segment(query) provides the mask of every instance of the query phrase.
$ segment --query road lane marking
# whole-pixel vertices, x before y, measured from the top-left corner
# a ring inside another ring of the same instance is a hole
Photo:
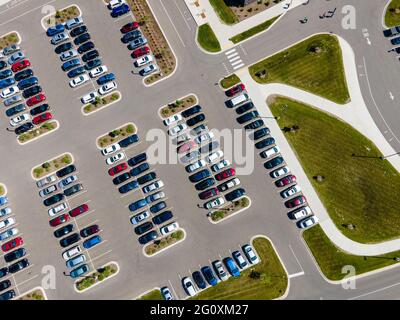
[[[289,247],[292,253],[295,258],[295,259],[301,270],[301,272],[305,273],[304,272],[304,270],[301,265],[297,257],[294,252],[293,248],[292,248],[290,244]]]
[[[400,285],[400,281],[399,283],[391,284],[393,285],[388,286],[372,291],[350,298],[347,300],[354,300],[363,297],[379,292],[389,289],[396,286]]]
[[[183,46],[183,47],[187,47],[186,46],[177,29],[171,18],[164,5],[162,1],[160,0],[161,6],[162,4],[163,9],[165,12],[173,27],[178,36],[178,37],[180,40]]]
[[[294,278],[301,276],[303,276],[305,274],[302,270],[302,272],[299,272],[294,274],[290,274],[288,277],[289,279]]]

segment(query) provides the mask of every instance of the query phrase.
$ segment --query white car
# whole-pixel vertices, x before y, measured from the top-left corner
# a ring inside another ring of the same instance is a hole
[[[163,121],[164,125],[169,126],[173,124],[182,120],[183,119],[181,115],[180,114],[176,114],[168,118]]]
[[[75,78],[69,82],[69,85],[73,88],[74,88],[83,84],[89,81],[89,77],[86,73]]]
[[[313,215],[299,222],[299,227],[303,229],[306,228],[310,227],[319,222],[318,218],[315,216]]]
[[[62,203],[58,205],[57,206],[50,209],[48,211],[49,216],[52,217],[63,211],[67,209],[68,207],[66,203]]]
[[[104,65],[97,67],[89,72],[89,75],[93,78],[97,77],[107,72],[108,72],[108,68]]]
[[[227,167],[231,165],[230,161],[225,159],[216,164],[211,167],[212,170],[217,173],[218,172],[222,170],[222,169]]]
[[[133,225],[135,225],[146,219],[150,217],[150,215],[148,211],[145,211],[141,213],[132,217],[130,220]]]
[[[150,74],[158,70],[158,66],[154,64],[151,64],[147,66],[139,71],[139,73],[141,76],[145,76]]]
[[[20,90],[19,90],[18,86],[11,86],[1,91],[0,96],[0,97],[4,99],[12,96],[18,93],[19,93]]]
[[[153,57],[150,55],[146,55],[140,58],[135,61],[134,60],[134,64],[136,67],[140,67],[145,65],[151,62],[153,62]]]
[[[294,195],[295,194],[301,192],[301,190],[300,186],[297,185],[290,187],[280,193],[283,198],[287,198]]]
[[[99,96],[97,92],[95,91],[93,92],[92,92],[86,95],[81,98],[81,102],[84,104],[86,104],[94,102],[97,97]]]
[[[74,182],[78,180],[78,177],[76,175],[72,175],[70,176],[66,178],[65,178],[58,183],[59,187],[62,189],[66,188],[69,185]]]
[[[181,123],[183,124],[180,124],[170,129],[168,132],[170,136],[175,136],[179,133],[187,129],[188,128],[186,124],[185,123]]]
[[[240,180],[238,178],[234,178],[223,184],[219,186],[220,191],[223,192],[232,188],[240,184]]]
[[[202,143],[213,139],[214,138],[214,134],[211,132],[207,132],[199,136],[195,139],[195,141],[197,144],[201,144]]]
[[[246,261],[243,257],[241,253],[238,251],[236,251],[232,253],[232,255],[237,263],[238,266],[242,269],[246,267],[248,265]]]
[[[172,223],[167,225],[161,228],[160,231],[162,235],[166,235],[178,229],[179,227],[179,226],[178,222],[174,222]]]
[[[8,207],[0,209],[0,217],[3,217],[11,213],[12,211],[10,207]]]
[[[119,144],[117,143],[114,144],[106,148],[101,151],[102,155],[106,156],[107,155],[113,154],[115,152],[120,150],[121,148]]]
[[[62,254],[63,257],[66,261],[75,256],[78,254],[80,254],[82,251],[79,245],[75,246],[70,249],[69,249]]]
[[[125,4],[125,0],[112,0],[108,3],[107,7],[111,10],[123,4],[124,2]]]
[[[163,187],[164,185],[164,183],[160,180],[158,180],[151,184],[142,188],[142,190],[145,194],[148,193],[153,192],[151,191],[157,190]]]
[[[118,88],[116,82],[112,81],[111,81],[100,87],[98,91],[100,95],[104,95]]]
[[[290,172],[290,171],[289,167],[285,166],[283,167],[278,169],[270,173],[271,177],[273,178],[277,178],[282,176]]]
[[[185,277],[182,281],[182,283],[183,287],[188,295],[193,297],[194,296],[196,295],[196,289],[195,289],[191,280],[189,277]]]
[[[125,158],[125,154],[121,152],[113,156],[106,159],[106,163],[109,165],[111,165],[124,159]]]
[[[66,28],[69,30],[70,30],[79,25],[83,24],[83,19],[80,15],[79,17],[73,18],[69,20],[65,23]]]
[[[46,177],[36,182],[37,186],[37,187],[42,188],[51,183],[56,181],[56,179],[55,175],[51,175],[51,176]]]
[[[191,135],[190,137],[189,135],[185,133],[181,135],[179,135],[176,139],[176,144],[179,144],[187,141],[191,139]]]
[[[77,50],[73,49],[62,53],[60,56],[60,60],[62,61],[66,61],[77,56],[78,54]]]
[[[218,276],[222,281],[226,281],[229,277],[225,270],[221,261],[219,260],[217,260],[212,263],[212,264]]]
[[[312,212],[309,206],[304,206],[290,213],[291,217],[292,217],[297,220],[301,218],[305,217],[310,214],[312,213]]]
[[[7,239],[17,234],[20,231],[16,228],[12,228],[10,229],[9,229],[0,234],[0,240],[2,241]]]
[[[2,221],[0,221],[0,229],[10,226],[14,224],[15,224],[15,219],[11,217],[11,218],[6,219]]]
[[[260,155],[263,158],[269,158],[279,153],[280,152],[280,148],[277,146],[271,148],[261,152]]]
[[[193,172],[205,166],[206,166],[206,162],[203,160],[199,160],[195,162],[196,163],[191,164],[186,167],[186,171],[189,173]]]
[[[13,126],[13,127],[18,125],[31,119],[30,115],[26,113],[19,115],[15,117],[10,120],[10,125]]]
[[[212,208],[223,206],[221,205],[225,204],[225,199],[224,201],[223,197],[219,197],[215,199],[209,201],[204,204],[204,207],[209,210],[210,209],[214,209]]]
[[[39,194],[41,197],[45,197],[49,195],[57,190],[57,186],[55,184],[53,185],[52,185],[48,187],[41,190],[40,190]]]
[[[242,247],[243,251],[245,254],[248,260],[251,264],[255,264],[259,263],[259,259],[255,253],[253,249],[250,245],[247,244]]]
[[[210,154],[205,158],[208,163],[210,163],[214,162],[219,159],[223,157],[223,152],[221,150],[217,150],[219,151]]]
[[[171,292],[170,291],[168,287],[164,287],[161,289],[161,293],[164,299],[167,300],[174,300],[174,299]]]

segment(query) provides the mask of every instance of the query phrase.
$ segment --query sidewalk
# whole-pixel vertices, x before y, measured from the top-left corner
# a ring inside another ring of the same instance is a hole
[[[304,3],[304,0],[289,0],[281,2],[276,5],[238,23],[231,25],[226,25],[221,21],[208,0],[184,0],[187,6],[198,26],[209,23],[221,45],[222,52],[236,46],[228,39],[262,23],[286,12]],[[288,3],[292,3],[287,11],[283,6]],[[196,1],[200,6],[196,6]]]
[[[349,44],[343,38],[338,37],[343,53],[344,67],[352,101],[345,106],[337,104],[323,98],[290,86],[279,84],[260,85],[252,79],[247,68],[243,68],[236,73],[245,85],[249,94],[262,117],[271,117],[272,113],[266,105],[266,99],[271,95],[282,95],[305,103],[329,113],[345,121],[371,140],[378,146],[383,154],[392,154],[396,153],[381,133],[367,109],[359,86],[354,53]],[[374,256],[400,250],[400,239],[393,240],[377,244],[364,244],[353,241],[343,235],[336,227],[311,184],[279,126],[275,120],[266,120],[266,124],[271,130],[272,134],[277,141],[287,164],[296,175],[298,183],[302,188],[311,208],[320,221],[321,227],[333,243],[344,251],[357,255]],[[395,168],[400,172],[400,156],[387,158]]]

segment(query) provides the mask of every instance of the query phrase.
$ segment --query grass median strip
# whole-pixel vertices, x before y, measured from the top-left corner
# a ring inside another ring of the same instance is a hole
[[[38,166],[33,169],[33,176],[37,179],[38,179],[54,172],[61,169],[66,166],[72,163],[72,158],[70,154],[69,153],[65,153],[60,156],[54,159],[45,162]]]
[[[55,121],[49,121],[40,126],[18,136],[18,141],[23,144],[35,138],[37,138],[45,134],[58,128],[58,123]]]
[[[278,117],[278,123],[285,133],[286,137],[297,156],[314,188],[335,224],[344,235],[355,241],[363,243],[373,243],[385,241],[400,237],[400,216],[396,191],[400,189],[400,175],[388,161],[380,158],[382,154],[371,141],[349,125],[326,113],[304,104],[284,97],[272,97],[268,102],[273,115]]]
[[[108,133],[108,134],[104,135],[97,140],[97,145],[101,148],[105,148],[121,140],[130,135],[134,134],[138,131],[137,130],[136,126],[132,123],[128,123],[128,124],[113,130]]]
[[[46,17],[44,21],[43,21],[46,28],[46,29],[54,25],[61,24],[59,23],[64,23],[70,19],[77,17],[81,14],[77,6],[73,5],[70,6],[60,10],[56,10],[56,11],[53,15]]]
[[[342,57],[342,52],[338,40],[335,36],[324,34],[320,34],[312,37],[283,51],[278,53],[255,64],[249,68],[250,73],[255,81],[262,84],[275,83],[280,83],[293,86],[333,101],[340,104],[344,104],[350,101],[350,97],[347,85]]]
[[[233,74],[229,76],[224,78],[220,81],[220,84],[222,88],[227,89],[241,82],[240,78],[235,74]]]
[[[217,52],[221,51],[221,47],[219,42],[214,32],[208,23],[200,26],[199,26],[198,30],[198,34],[197,38],[198,42],[203,49],[209,52]]]
[[[400,0],[392,0],[389,5],[385,14],[385,23],[388,28],[400,25]]]
[[[16,44],[20,42],[20,39],[17,33],[16,32],[12,32],[5,35],[0,38],[0,50],[1,50],[13,44]]]
[[[239,21],[237,17],[233,11],[226,4],[224,0],[210,0],[210,3],[214,9],[214,10],[221,20],[226,24],[231,25],[238,22]]]
[[[188,95],[173,102],[169,103],[165,106],[161,108],[160,113],[161,117],[165,119],[177,113],[179,113],[193,106],[198,103],[196,96],[192,95]]]
[[[116,273],[118,269],[117,265],[113,263],[112,263],[108,265],[98,269],[98,270],[86,276],[81,280],[75,283],[75,286],[78,291],[81,291],[87,289],[96,284],[110,277]]]
[[[221,220],[225,219],[234,214],[240,210],[247,208],[250,206],[250,200],[251,199],[246,196],[239,200],[232,202],[231,202],[226,206],[215,211],[211,212],[210,217],[213,222],[217,222]]]
[[[84,106],[83,109],[83,113],[87,115],[95,111],[105,107],[112,103],[121,98],[121,96],[119,92],[114,92],[102,97],[96,97],[95,101],[91,103]]]
[[[160,239],[156,240],[152,243],[146,246],[144,250],[146,254],[150,256],[153,255],[161,250],[166,248],[180,241],[184,238],[184,234],[185,235],[183,230],[178,230]]]
[[[135,300],[164,300],[161,294],[160,290],[156,289],[153,290],[139,297]]]

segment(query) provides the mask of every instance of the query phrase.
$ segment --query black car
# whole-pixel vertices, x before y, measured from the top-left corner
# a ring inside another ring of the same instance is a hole
[[[0,71],[0,80],[3,79],[10,77],[13,73],[10,69],[5,69],[7,70]]]
[[[139,243],[144,244],[142,245],[146,244],[151,241],[156,239],[158,237],[158,233],[157,232],[153,230],[142,236],[138,238]]]
[[[400,33],[400,26],[398,26],[388,29],[384,30],[383,33],[385,37],[389,37],[394,36]]]
[[[85,62],[87,62],[96,58],[99,57],[99,52],[97,50],[93,50],[89,52],[88,52],[82,56],[82,60]]]
[[[74,243],[78,242],[81,238],[79,234],[78,233],[74,233],[60,240],[60,245],[64,248],[69,246],[73,244]]]
[[[78,67],[69,71],[67,74],[68,78],[74,78],[81,74],[85,73],[86,71],[84,67],[80,66],[81,67]]]
[[[35,116],[44,112],[50,109],[50,106],[47,104],[43,104],[41,105],[40,105],[31,109],[30,112],[31,115],[34,116]]]
[[[122,148],[125,148],[134,143],[138,142],[139,140],[139,136],[136,134],[132,134],[134,135],[129,136],[126,138],[125,138],[119,142],[119,146]]]
[[[93,70],[92,69],[102,65],[102,60],[100,59],[93,59],[95,60],[88,61],[84,66],[85,69],[89,71],[89,70]]]
[[[90,42],[87,42],[83,44],[79,47],[78,46],[77,52],[81,54],[86,52],[94,48],[95,48],[95,46],[93,42],[92,41],[88,41]]]
[[[163,223],[168,220],[172,218],[173,216],[172,212],[168,210],[169,211],[165,211],[160,214],[152,218],[153,223],[158,225]]]
[[[25,104],[19,104],[6,110],[5,114],[9,117],[13,116],[27,109]]]
[[[6,66],[7,68],[7,62],[0,60],[0,70],[3,70]]]
[[[270,130],[269,129],[265,127],[266,128],[262,128],[257,130],[253,133],[253,140],[257,140],[269,134],[270,134]]]
[[[139,186],[138,182],[135,180],[123,185],[118,189],[121,194],[124,194],[131,191],[135,189]]]
[[[0,278],[2,278],[9,274],[9,272],[8,267],[4,267],[0,269]]]
[[[278,156],[264,163],[264,167],[267,169],[271,169],[283,163],[284,161],[284,159],[282,157]]]
[[[65,198],[64,194],[60,193],[58,194],[56,194],[44,200],[43,203],[46,206],[51,206],[60,201],[64,199]]]
[[[80,233],[81,237],[85,238],[97,233],[100,229],[98,225],[91,225],[81,230]]]
[[[152,229],[153,227],[153,223],[151,222],[146,222],[136,227],[134,230],[137,235],[141,235],[146,232]]]
[[[0,300],[9,300],[15,297],[16,295],[15,291],[14,290],[10,290],[6,292],[1,294],[0,296]]]
[[[30,77],[34,75],[34,71],[33,73],[32,69],[27,69],[22,71],[21,71],[15,74],[14,79],[18,82],[22,80]]]
[[[249,103],[246,103],[236,109],[236,111],[238,115],[242,114],[247,111],[251,110],[254,106],[255,105],[251,102],[247,102]]]
[[[140,30],[136,29],[136,30],[131,31],[125,34],[124,35],[121,39],[122,42],[126,44],[127,43],[142,36],[142,34]]]
[[[245,189],[241,188],[239,188],[237,189],[232,191],[226,194],[225,195],[226,200],[231,202],[245,195]]]
[[[137,180],[140,185],[146,184],[147,183],[155,179],[156,179],[157,176],[155,172],[151,172],[147,174],[138,178]]]
[[[255,146],[258,149],[262,149],[266,147],[267,146],[269,146],[275,144],[275,139],[271,137],[267,138],[256,143]]]
[[[60,45],[55,48],[55,52],[56,54],[60,54],[68,50],[72,49],[73,46],[71,42],[66,42],[68,43],[64,43]]]
[[[204,169],[200,171],[189,176],[189,180],[193,183],[199,182],[200,181],[204,179],[209,177],[211,174],[210,170],[206,169]]]
[[[86,32],[87,32],[87,27],[85,25],[81,25],[81,26],[74,28],[70,33],[71,36],[74,37],[78,36]]]
[[[75,37],[74,43],[75,45],[79,45],[91,39],[91,37],[89,33],[85,33],[81,35],[76,38]]]
[[[23,97],[26,99],[33,96],[38,94],[42,92],[42,87],[37,85],[23,91]]]
[[[8,263],[20,258],[21,258],[26,255],[26,250],[23,248],[19,248],[11,252],[6,254],[4,257],[5,261]]]
[[[199,114],[194,117],[187,120],[186,123],[189,127],[193,126],[205,120],[205,116],[202,112],[201,114]]]
[[[57,177],[61,178],[75,171],[76,171],[76,167],[72,164],[56,172]]]
[[[162,201],[150,207],[150,211],[154,214],[155,214],[162,210],[167,206],[165,202],[163,201]]]
[[[135,156],[128,160],[128,165],[132,167],[146,160],[147,160],[147,155],[146,153],[142,153],[140,154]]]
[[[131,177],[130,173],[126,172],[116,177],[112,180],[114,185],[118,185],[126,181],[131,178]]]
[[[60,228],[55,231],[54,230],[54,235],[56,238],[60,238],[70,233],[74,230],[74,228],[73,224],[69,224]]]
[[[22,134],[28,131],[34,127],[32,123],[33,122],[29,122],[27,123],[26,123],[20,126],[15,129],[15,133],[18,135]]]
[[[246,129],[244,130],[254,130],[264,125],[264,121],[261,119],[259,119],[255,121],[246,125],[244,128]]]
[[[130,170],[130,175],[133,176],[137,176],[142,173],[149,169],[150,167],[148,163],[143,163],[138,166]]]
[[[237,118],[237,122],[240,124],[242,124],[252,120],[258,117],[259,117],[259,115],[258,111],[252,111],[250,112],[245,114]]]
[[[201,107],[200,105],[196,105],[196,106],[190,108],[183,111],[181,114],[184,118],[188,118],[188,117],[200,112],[202,108]]]
[[[196,271],[192,273],[192,275],[193,279],[196,284],[200,289],[204,289],[206,288],[206,284],[203,277],[199,271]]]
[[[207,189],[209,187],[213,186],[215,183],[215,179],[213,178],[209,178],[200,182],[195,185],[196,190],[201,191]]]
[[[82,190],[83,190],[83,185],[81,184],[76,184],[64,190],[64,195],[67,196],[71,196],[76,193]]]
[[[5,281],[1,281],[0,284],[0,291],[3,291],[11,286],[11,281],[9,280],[3,280]]]
[[[213,141],[204,146],[199,149],[202,154],[207,153],[209,153],[214,150],[218,148],[219,146],[219,142],[215,141]]]
[[[9,266],[9,272],[11,273],[15,273],[29,266],[29,261],[27,259],[23,259]]]

